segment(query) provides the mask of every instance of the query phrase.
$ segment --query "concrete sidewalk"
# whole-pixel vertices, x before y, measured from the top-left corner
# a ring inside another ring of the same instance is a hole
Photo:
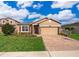
[[[0,52],[0,57],[49,57],[48,51],[39,51],[37,52],[38,51],[31,52],[33,51],[29,52],[30,51],[26,52]]]
[[[0,52],[0,57],[79,57],[79,50],[74,50],[72,51],[40,51],[36,52],[38,51],[30,52]]]
[[[50,51],[50,54],[53,58],[53,56],[56,57],[79,57],[79,50],[74,50],[70,51]]]

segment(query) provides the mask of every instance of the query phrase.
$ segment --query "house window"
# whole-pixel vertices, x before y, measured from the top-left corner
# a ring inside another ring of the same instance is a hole
[[[29,30],[29,26],[25,25],[22,25],[21,30],[21,32],[28,32]]]

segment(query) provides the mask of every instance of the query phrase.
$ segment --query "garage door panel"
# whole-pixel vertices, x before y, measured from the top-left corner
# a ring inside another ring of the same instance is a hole
[[[41,35],[46,36],[50,36],[59,34],[58,33],[58,28],[41,28]]]

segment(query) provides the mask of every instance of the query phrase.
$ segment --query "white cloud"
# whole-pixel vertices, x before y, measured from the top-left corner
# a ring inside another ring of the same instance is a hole
[[[54,19],[58,21],[63,21],[60,23],[64,24],[73,23],[78,21],[79,19],[79,18],[76,18],[76,15],[71,12],[73,11],[69,10],[64,10],[62,11],[61,11],[57,14],[48,14],[47,17]]]
[[[76,6],[79,11],[79,4]]]
[[[21,19],[25,18],[25,16],[26,18],[28,14],[29,16],[29,11],[26,9],[21,9],[17,10],[16,8],[13,8],[9,6],[6,4],[3,3],[5,2],[0,2],[0,18],[3,18],[8,17],[12,18],[16,20],[23,21]]]
[[[13,10],[14,9],[10,10],[10,14],[12,14],[8,16],[12,16],[10,17],[17,19],[22,19],[28,16],[29,15],[29,11],[25,9],[16,10],[16,9]]]
[[[6,9],[7,10],[9,10],[11,7],[6,4],[5,5],[3,1],[0,1],[0,10],[2,10],[2,11]]]
[[[40,16],[42,15],[35,12],[31,13],[25,8],[22,8],[18,10],[15,8],[13,8],[9,6],[8,5],[3,3],[4,2],[0,2],[0,18],[4,18],[8,17],[12,18],[16,20],[23,21],[20,19],[23,19],[28,16],[29,19],[36,18],[42,17]],[[21,7],[26,6],[25,4],[24,6],[25,2],[24,3],[22,2],[18,2],[19,5],[23,4],[22,5]],[[27,6],[32,6],[30,4]],[[4,11],[4,12],[3,13],[3,11]]]
[[[59,20],[64,20],[62,19],[67,20],[68,20],[75,17],[75,14],[72,13],[71,10],[64,10],[62,11],[61,11],[57,14],[49,14],[48,17],[53,18]]]
[[[42,19],[46,17],[45,15],[41,15],[39,18],[34,20],[33,22],[35,22]]]
[[[77,3],[79,3],[78,1],[56,1],[52,3],[51,7],[54,8],[62,8],[60,9],[67,8],[72,8],[74,4],[75,5]]]
[[[33,7],[34,8],[39,9],[44,5],[39,3],[38,4],[34,4]]]
[[[79,22],[79,18],[73,18],[70,23]]]
[[[75,18],[65,21],[62,22],[62,25],[67,24],[69,24],[79,22],[79,18]]]
[[[74,17],[75,17],[75,13],[74,15],[71,10],[62,10],[64,11],[60,11],[58,15],[59,19],[62,19],[60,20],[65,19],[70,19]]]
[[[29,7],[32,6],[33,2],[34,1],[17,1],[17,6],[21,6],[21,8]]]
[[[35,12],[34,12],[30,14],[29,14],[28,18],[30,19],[34,18],[38,18],[41,17],[41,14],[39,14]]]
[[[46,17],[51,18],[58,21],[64,21],[60,23],[64,24],[71,23],[78,21],[78,18],[76,18],[76,15],[71,12],[73,11],[69,10],[63,10],[61,11],[57,14],[48,14],[47,16],[41,15],[40,14],[40,18],[35,20],[36,21],[40,20],[41,19]],[[33,16],[34,16],[34,15],[33,14]]]
[[[63,10],[61,11],[57,14],[48,14],[47,16],[35,13],[35,12],[29,15],[29,18],[35,18],[40,17],[34,21],[34,22],[44,18],[46,17],[51,18],[58,21],[61,21],[62,24],[66,24],[73,23],[79,21],[79,18],[76,18],[76,15],[74,13],[73,14],[71,10]]]

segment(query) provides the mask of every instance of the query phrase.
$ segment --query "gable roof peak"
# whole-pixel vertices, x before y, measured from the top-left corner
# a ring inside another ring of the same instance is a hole
[[[44,18],[43,18],[39,20],[33,22],[30,24],[33,24],[37,22],[39,22],[43,20],[43,21],[50,20],[54,21],[60,24],[62,24],[60,22],[51,18],[46,17]]]
[[[62,24],[60,22],[52,18],[44,17],[46,18],[41,19],[44,20],[42,19],[50,20],[54,21],[60,24]]]
[[[6,19],[4,20],[10,19],[15,21],[19,23],[22,23],[12,18],[8,17],[4,18],[1,18],[0,20]]]

